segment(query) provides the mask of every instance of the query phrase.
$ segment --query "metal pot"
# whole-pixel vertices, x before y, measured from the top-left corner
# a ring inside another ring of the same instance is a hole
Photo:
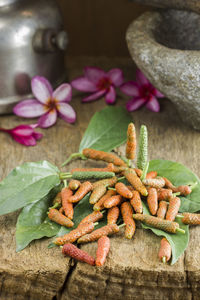
[[[55,87],[65,79],[64,51],[67,45],[67,37],[66,33],[63,29],[62,18],[58,6],[54,0],[0,0],[0,88],[0,114],[10,113],[14,104],[23,99],[31,97],[30,81],[33,76],[38,75],[46,77],[52,84]]]

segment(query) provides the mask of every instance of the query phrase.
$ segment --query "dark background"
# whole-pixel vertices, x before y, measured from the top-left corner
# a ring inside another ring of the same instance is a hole
[[[128,0],[57,0],[63,15],[65,28],[69,37],[69,43],[67,53],[68,55],[79,56],[106,56],[110,57],[115,56],[129,56],[129,55],[125,40],[125,36],[126,30],[129,24],[143,12],[148,9],[147,7],[131,2]]]

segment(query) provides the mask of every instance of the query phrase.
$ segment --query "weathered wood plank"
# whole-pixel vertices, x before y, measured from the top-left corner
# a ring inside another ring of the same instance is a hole
[[[111,252],[104,268],[96,269],[79,262],[72,270],[69,266],[69,259],[63,258],[58,248],[47,249],[48,241],[44,239],[33,243],[20,253],[15,253],[15,225],[18,212],[0,217],[0,299],[50,299],[55,295],[62,299],[123,299],[157,299],[161,300],[192,299],[199,299],[199,290],[200,270],[199,261],[200,253],[199,248],[200,228],[191,229],[191,239],[190,244],[186,252],[174,266],[163,265],[158,261],[157,254],[160,240],[151,233],[138,229],[134,239],[129,241],[119,235],[111,239]],[[75,125],[70,125],[59,119],[57,125],[47,130],[39,130],[44,133],[44,137],[36,147],[26,148],[16,143],[7,135],[0,133],[0,179],[4,178],[14,167],[26,161],[36,161],[45,159],[59,166],[71,152],[76,152],[83,134],[92,115],[98,110],[105,106],[103,99],[89,104],[80,104],[81,94],[75,91],[72,103],[77,112],[77,121]],[[167,100],[161,100],[161,112],[157,114],[149,111],[144,108],[132,114],[138,132],[141,124],[147,125],[149,132],[149,158],[163,158],[181,162],[199,175],[200,171],[199,149],[200,145],[200,134],[182,123],[173,105]],[[86,65],[95,65],[108,69],[112,67],[121,67],[124,71],[127,79],[134,79],[135,67],[132,61],[128,59],[84,58],[75,59],[68,57],[67,64],[70,80],[82,74],[82,68]],[[28,122],[15,116],[2,116],[0,120],[2,127],[12,127],[22,123],[33,123],[33,119]],[[82,247],[92,254],[96,252],[96,243]],[[117,105],[124,105],[127,100],[122,94],[118,99]],[[80,164],[77,160],[70,165],[70,169]],[[70,269],[70,275],[63,288],[64,281]],[[62,289],[62,293],[58,292]]]

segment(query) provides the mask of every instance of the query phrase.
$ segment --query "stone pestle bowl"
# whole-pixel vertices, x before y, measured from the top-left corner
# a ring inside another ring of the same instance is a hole
[[[182,11],[170,9],[158,12],[149,12],[145,13],[133,22],[129,27],[126,34],[126,38],[130,54],[137,65],[157,89],[173,102],[181,116],[182,120],[194,128],[200,131],[200,15],[193,12]]]

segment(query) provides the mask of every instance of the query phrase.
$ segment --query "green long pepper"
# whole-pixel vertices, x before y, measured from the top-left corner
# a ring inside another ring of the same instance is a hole
[[[115,176],[115,173],[113,172],[105,172],[91,171],[83,172],[85,171],[80,172],[76,171],[78,172],[73,172],[73,174],[67,173],[60,173],[60,178],[63,179],[71,178],[79,180],[97,179],[104,179],[111,178]]]
[[[146,163],[147,165],[148,149],[148,134],[147,127],[144,125],[142,125],[140,129],[139,144],[139,149],[137,157],[137,167],[142,170],[144,170]]]

